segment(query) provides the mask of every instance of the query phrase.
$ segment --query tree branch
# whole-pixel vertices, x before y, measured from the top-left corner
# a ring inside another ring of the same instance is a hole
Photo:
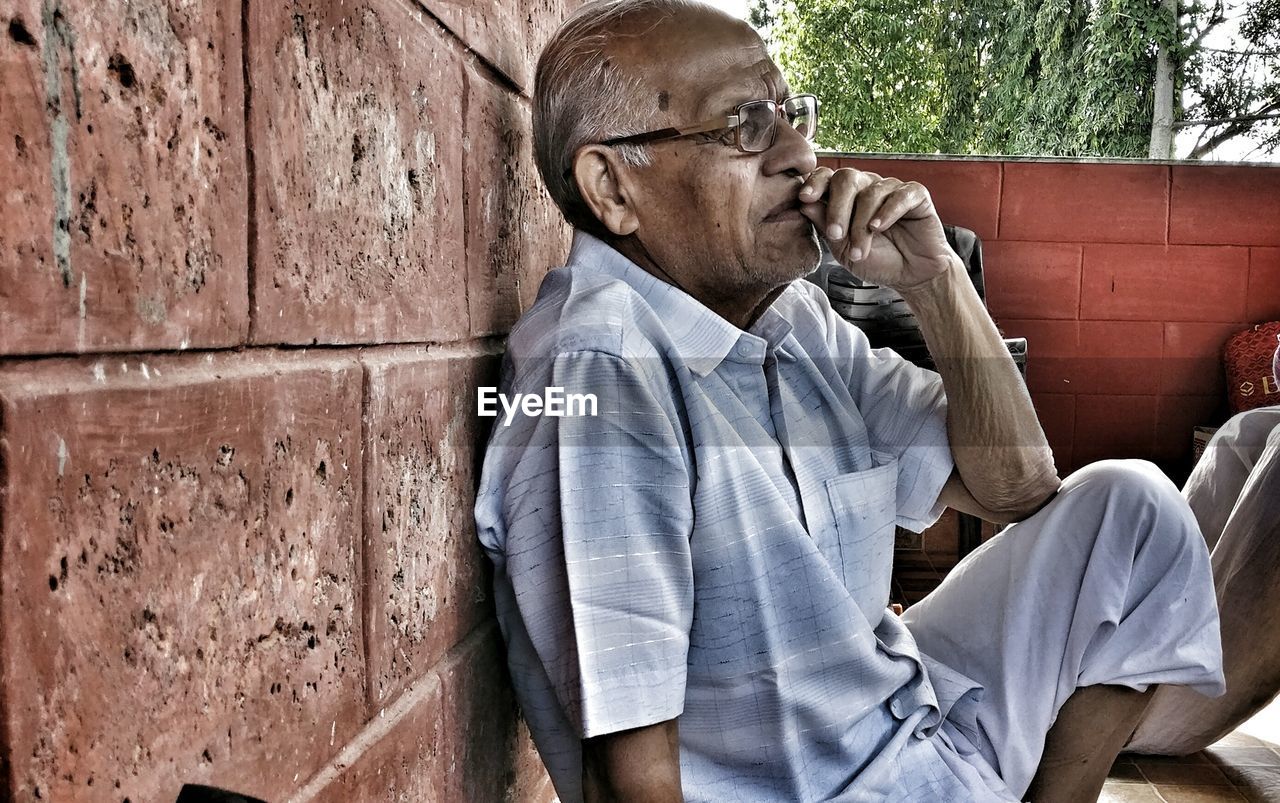
[[[1220,24],[1226,21],[1223,4],[1222,0],[1216,0],[1210,18],[1206,21],[1205,26],[1201,29],[1190,43],[1190,47],[1195,48],[1199,48],[1207,35]]]
[[[1238,123],[1255,122],[1263,120],[1280,118],[1280,113],[1261,113],[1256,114],[1219,118],[1196,120],[1186,120],[1173,123],[1173,128],[1181,128],[1197,126],[1211,126],[1232,123]],[[1280,104],[1273,103],[1268,108],[1280,108]]]
[[[1187,159],[1199,159],[1211,152],[1218,146],[1230,139],[1249,130],[1257,119],[1248,120],[1242,118],[1234,122],[1227,123],[1226,127],[1205,141],[1198,144],[1188,155]],[[1271,103],[1259,110],[1259,114],[1246,116],[1251,118],[1270,119],[1280,116],[1271,112],[1280,108],[1280,100]]]
[[[1244,56],[1280,56],[1280,50],[1239,50],[1223,48],[1201,47],[1200,49],[1204,51]]]

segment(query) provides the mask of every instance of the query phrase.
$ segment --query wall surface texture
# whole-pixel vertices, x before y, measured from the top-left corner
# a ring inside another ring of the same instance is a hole
[[[551,799],[550,784],[514,708],[471,514],[481,424],[474,416],[473,386],[493,383],[502,336],[535,292],[541,271],[564,260],[569,234],[538,182],[530,154],[529,103],[535,54],[575,0],[456,2],[449,0],[12,0],[0,17],[0,331],[0,800],[172,802],[184,782],[212,784],[277,801],[486,801]]]
[[[831,167],[844,165],[920,182],[930,189],[943,221],[973,229],[982,240],[989,309],[1006,336],[1029,338],[1028,385],[1062,472],[1107,457],[1139,457],[1156,461],[1176,474],[1188,468],[1193,426],[1223,423],[1226,413],[1221,350],[1228,337],[1254,323],[1280,319],[1280,167],[1014,161],[851,157],[822,159]],[[1272,388],[1271,403],[1280,404],[1280,389]]]

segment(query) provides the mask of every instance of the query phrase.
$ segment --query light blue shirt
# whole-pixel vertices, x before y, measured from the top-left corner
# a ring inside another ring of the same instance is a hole
[[[578,232],[567,266],[547,275],[535,303],[511,332],[500,390],[542,394],[548,386],[597,397],[595,415],[522,415],[495,421],[475,510],[480,539],[495,566],[495,597],[517,695],[537,745],[564,803],[581,800],[581,739],[678,718],[683,793],[689,801],[947,801],[1008,799],[959,759],[938,724],[952,704],[979,684],[921,655],[901,619],[887,611],[895,524],[920,532],[940,516],[939,493],[952,469],[941,380],[886,350],[871,350],[861,332],[834,314],[821,290],[805,282],[793,282],[748,331],[738,329],[679,289],[650,275],[599,240]]]

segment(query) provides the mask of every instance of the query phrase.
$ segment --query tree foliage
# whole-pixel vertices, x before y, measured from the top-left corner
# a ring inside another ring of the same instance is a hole
[[[820,144],[839,150],[1146,157],[1152,126],[1153,90],[1158,48],[1165,47],[1173,62],[1177,86],[1188,88],[1192,104],[1185,110],[1175,101],[1175,113],[1228,118],[1267,109],[1268,98],[1280,108],[1280,87],[1258,80],[1257,60],[1280,48],[1280,0],[1252,0],[1240,26],[1249,52],[1208,54],[1200,44],[1206,32],[1222,22],[1222,0],[1216,6],[1184,6],[1176,18],[1156,0],[942,0],[924,4],[903,0],[753,0],[752,23],[768,27],[777,58],[792,85],[816,92],[823,101]],[[1266,120],[1237,123],[1235,135],[1267,125]]]
[[[1223,120],[1218,123],[1192,126],[1199,136],[1190,154],[1190,158],[1199,158],[1224,142],[1247,134],[1256,145],[1255,150],[1268,155],[1280,149],[1280,0],[1254,0],[1242,8],[1238,34],[1227,48],[1193,47],[1188,58],[1189,89],[1192,100],[1184,116],[1190,120]],[[1202,41],[1209,30],[1226,22],[1220,2],[1203,13],[1207,19],[1204,32],[1195,34]]]

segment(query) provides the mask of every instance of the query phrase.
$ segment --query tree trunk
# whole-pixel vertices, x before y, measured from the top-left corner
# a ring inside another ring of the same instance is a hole
[[[1169,159],[1173,157],[1173,125],[1175,93],[1174,67],[1168,44],[1161,42],[1157,54],[1157,62],[1154,86],[1154,104],[1149,152],[1149,157],[1153,159]],[[1178,0],[1161,0],[1161,5],[1165,14],[1172,18],[1176,31],[1178,27]]]

